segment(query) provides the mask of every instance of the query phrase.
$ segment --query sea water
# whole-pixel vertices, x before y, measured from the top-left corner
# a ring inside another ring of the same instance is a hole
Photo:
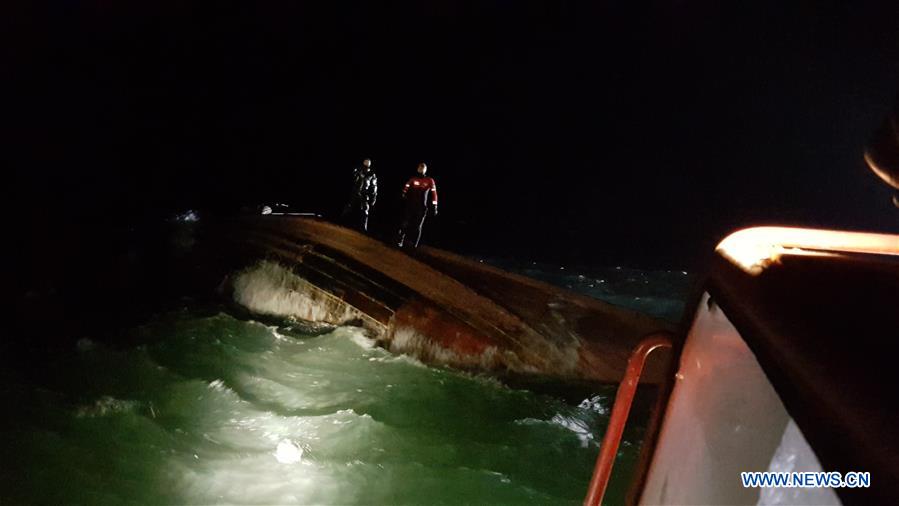
[[[578,399],[519,386],[512,388],[492,378],[426,365],[375,347],[360,329],[349,327],[303,334],[293,325],[266,324],[220,311],[189,309],[161,314],[124,334],[115,347],[82,337],[68,352],[51,356],[29,368],[2,367],[0,387],[3,469],[0,473],[0,504],[579,504],[584,498],[614,393],[614,387],[599,387]],[[626,434],[608,499],[612,504],[622,502],[642,433],[639,419]]]

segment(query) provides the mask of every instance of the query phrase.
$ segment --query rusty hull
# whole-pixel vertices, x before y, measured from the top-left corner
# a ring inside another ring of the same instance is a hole
[[[524,277],[516,275],[435,248],[420,248],[411,255],[358,232],[313,218],[256,216],[243,218],[225,228],[219,239],[228,242],[227,249],[243,251],[250,258],[271,258],[290,268],[318,291],[326,292],[315,296],[347,305],[361,316],[360,322],[390,351],[409,354],[427,363],[448,365],[469,370],[615,383],[622,379],[630,352],[645,335],[662,330],[673,330],[673,324]],[[645,373],[647,382],[659,382],[666,370],[666,361],[654,361]],[[325,321],[334,325],[344,321]]]

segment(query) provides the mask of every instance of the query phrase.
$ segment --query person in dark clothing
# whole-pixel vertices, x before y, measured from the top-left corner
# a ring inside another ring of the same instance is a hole
[[[429,205],[431,204],[435,217],[438,211],[438,199],[435,179],[426,176],[427,168],[426,163],[420,163],[417,169],[418,175],[409,179],[403,188],[404,210],[404,216],[400,228],[397,243],[399,247],[417,248],[420,241],[424,222],[427,215]]]
[[[356,226],[363,231],[367,231],[369,215],[377,199],[377,177],[374,171],[371,167],[371,159],[364,159],[361,166],[355,169],[353,175],[353,190],[349,200],[343,211],[344,218],[351,221],[355,227]]]

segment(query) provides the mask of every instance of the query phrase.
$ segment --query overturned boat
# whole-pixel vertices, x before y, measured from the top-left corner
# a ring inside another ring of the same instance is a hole
[[[227,252],[232,264],[242,272],[227,281],[236,301],[253,312],[334,325],[355,324],[364,327],[382,346],[394,352],[408,354],[428,363],[503,375],[533,375],[569,380],[617,383],[623,375],[630,350],[648,333],[673,330],[675,324],[508,272],[439,249],[421,247],[412,256],[363,234],[313,217],[251,216],[221,225],[220,230],[210,232],[210,251]],[[647,381],[658,382],[664,376],[665,366],[655,365],[646,372]],[[247,283],[272,283],[269,287],[246,288]],[[290,296],[281,295],[286,288]]]

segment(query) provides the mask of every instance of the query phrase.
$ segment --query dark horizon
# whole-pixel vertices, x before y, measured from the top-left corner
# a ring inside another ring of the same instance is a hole
[[[887,231],[899,230],[888,192],[864,166],[861,149],[892,103],[899,85],[899,41],[894,6],[887,2],[848,6],[837,2],[798,2],[724,6],[711,2],[654,2],[643,6],[610,2],[494,2],[325,6],[287,3],[206,8],[172,2],[138,7],[92,2],[6,8],[12,43],[6,51],[8,82],[5,140],[12,159],[16,208],[29,210],[26,228],[67,227],[75,231],[84,223],[140,221],[193,208],[235,209],[243,205],[278,201],[333,217],[346,199],[350,171],[363,157],[371,157],[381,179],[381,196],[372,225],[385,235],[396,225],[399,188],[420,160],[426,161],[441,190],[441,215],[427,225],[425,242],[465,253],[601,265],[693,267],[730,231],[758,223]]]

